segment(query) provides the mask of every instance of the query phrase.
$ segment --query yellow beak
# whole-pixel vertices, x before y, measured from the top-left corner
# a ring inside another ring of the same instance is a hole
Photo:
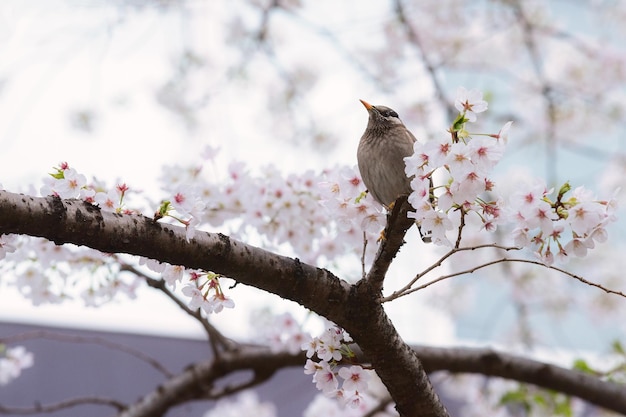
[[[373,108],[373,106],[365,101],[364,100],[360,100],[360,101],[365,107],[368,111]]]

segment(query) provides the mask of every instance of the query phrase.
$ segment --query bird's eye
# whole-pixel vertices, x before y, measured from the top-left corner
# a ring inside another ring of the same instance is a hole
[[[398,118],[399,117],[397,113],[395,111],[391,110],[387,110],[380,113],[385,117],[394,117]]]

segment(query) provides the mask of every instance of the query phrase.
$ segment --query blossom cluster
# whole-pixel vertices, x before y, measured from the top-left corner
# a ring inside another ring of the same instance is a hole
[[[295,319],[291,313],[287,312],[281,314],[275,315],[271,318],[271,322],[264,326],[260,326],[255,321],[255,327],[261,331],[260,337],[261,341],[268,345],[273,352],[281,352],[286,351],[292,354],[296,354],[300,352],[304,344],[308,343],[311,339],[310,333],[305,332],[299,322]]]
[[[330,398],[321,393],[316,396],[303,412],[302,417],[336,416],[347,417],[360,417],[373,415],[376,417],[398,417],[399,415],[395,409],[395,403],[388,401],[389,395],[382,383],[379,379],[377,382],[381,392],[363,394],[359,406],[355,408],[347,407],[339,402],[335,398]],[[381,405],[387,402],[387,406],[382,409]],[[375,376],[374,371],[369,372]]]
[[[145,258],[141,258],[139,263],[145,265],[154,272],[160,273],[161,277],[172,290],[175,290],[178,282],[185,284],[181,291],[183,295],[189,298],[188,307],[193,310],[199,309],[207,314],[220,313],[225,308],[234,308],[235,304],[231,298],[225,295],[221,285],[220,280],[223,276],[212,272],[194,271],[187,271],[184,267],[180,266],[172,265]]]
[[[258,241],[259,245],[268,249],[294,255],[307,262],[316,264],[335,261],[337,257],[348,253],[362,255],[364,238],[373,243],[384,226],[384,215],[381,206],[369,199],[360,199],[365,189],[357,170],[349,167],[328,169],[318,173],[309,170],[299,174],[284,175],[273,166],[261,167],[258,173],[253,173],[243,163],[233,162],[228,165],[226,178],[206,174],[219,151],[210,148],[207,163],[189,170],[176,166],[166,167],[163,176],[164,191],[171,197],[167,199],[167,210],[185,211],[198,220],[190,226],[183,221],[187,228],[202,225],[211,225],[235,238],[250,241]],[[368,248],[370,255],[376,250],[372,243]]]
[[[242,163],[230,163],[226,180],[201,174],[207,167],[192,168],[168,167],[163,174],[164,189],[167,196],[156,210],[155,220],[170,218],[184,225],[187,231],[187,240],[193,238],[196,228],[210,226],[217,227],[234,237],[251,241],[259,240],[262,247],[298,256],[309,263],[334,262],[341,255],[349,254],[362,255],[364,240],[373,244],[366,245],[369,257],[375,252],[375,240],[384,226],[384,215],[381,206],[367,198],[362,198],[365,188],[356,169],[347,167],[331,169],[316,174],[311,171],[285,176],[273,167],[264,167],[259,175],[253,175]],[[136,282],[118,278],[117,258],[84,248],[78,249],[72,246],[57,247],[43,240],[35,240],[35,244],[25,246],[22,251],[23,255],[14,258],[15,262],[26,261],[13,272],[24,295],[29,296],[35,303],[56,302],[72,298],[61,286],[72,281],[72,269],[94,263],[94,278],[85,286],[82,295],[88,305],[97,305],[113,296],[116,289],[133,295]],[[99,206],[102,210],[126,214],[140,211],[126,208],[130,188],[122,182],[111,188],[95,181],[88,182],[85,176],[63,161],[45,178],[41,193],[62,198],[77,198]],[[187,285],[181,294],[190,298],[190,305],[197,306],[210,313],[231,307],[232,301],[220,290],[217,277],[203,282],[193,279],[186,279]],[[176,281],[182,281],[183,267],[167,265],[162,267],[163,277],[173,289]],[[0,257],[14,251],[16,237],[2,235],[0,239]],[[210,150],[209,161],[216,157],[217,150]]]
[[[316,387],[326,395],[339,399],[342,404],[348,405],[352,408],[359,408],[363,403],[364,399],[363,395],[368,387],[369,374],[360,365],[342,366],[341,362],[345,360],[350,361],[354,356],[348,344],[352,341],[343,330],[335,326],[327,329],[320,337],[314,338],[302,345],[302,349],[306,351],[307,360],[304,370],[305,374],[312,374]],[[315,354],[317,362],[311,359]],[[341,388],[339,384],[340,378],[342,381]]]
[[[566,182],[552,199],[553,190],[549,190],[543,181],[538,180],[533,183],[522,187],[511,196],[508,211],[515,225],[513,235],[515,244],[521,247],[530,247],[544,263],[551,264],[556,260],[563,262],[571,255],[582,257],[586,255],[588,250],[594,248],[596,243],[606,242],[608,236],[606,225],[616,219],[615,214],[616,204],[615,199],[605,200],[597,200],[591,191],[579,186],[567,197],[572,187]]]
[[[275,315],[254,314],[254,327],[260,333],[253,338],[268,345],[273,352],[288,352],[295,355],[304,349],[308,358],[304,370],[305,374],[313,374],[313,381],[322,393],[306,410],[303,416],[330,415],[340,415],[348,417],[364,416],[379,404],[379,398],[387,397],[388,393],[374,371],[365,369],[352,363],[354,356],[348,345],[351,341],[347,334],[332,324],[326,329],[320,337],[312,338],[308,332],[303,329],[303,325],[289,312]],[[392,409],[378,412],[380,416],[394,416],[398,414]]]
[[[466,215],[476,215],[485,231],[493,231],[504,225],[512,225],[512,240],[520,247],[530,247],[543,262],[550,264],[557,259],[563,262],[570,255],[583,256],[598,243],[607,239],[606,224],[615,220],[614,212],[616,203],[614,199],[606,201],[596,200],[591,192],[582,187],[577,188],[566,200],[565,195],[571,190],[568,182],[561,188],[554,201],[550,199],[551,192],[540,180],[529,186],[520,186],[508,201],[495,193],[495,183],[490,178],[493,169],[503,155],[511,123],[507,121],[498,134],[471,134],[466,130],[467,123],[477,121],[477,114],[485,111],[488,107],[479,91],[460,88],[454,105],[460,111],[449,131],[451,137],[436,139],[425,143],[415,142],[413,155],[405,159],[405,172],[411,179],[412,192],[408,199],[415,211],[408,214],[420,224],[422,232],[429,234],[436,244],[451,246],[450,231],[457,230],[457,243],[463,230]]]
[[[0,260],[4,259],[7,254],[13,252],[17,249],[16,245],[17,235],[8,234],[6,235],[0,235]]]
[[[405,158],[405,171],[407,176],[412,178],[411,185],[413,190],[409,197],[409,202],[415,210],[409,216],[416,219],[423,233],[430,234],[432,242],[442,245],[452,246],[447,232],[454,229],[454,220],[459,212],[463,216],[469,213],[477,214],[486,230],[494,230],[501,221],[502,200],[489,200],[489,193],[493,191],[494,183],[489,177],[493,168],[504,154],[504,148],[511,122],[507,123],[498,134],[472,138],[465,129],[466,123],[477,120],[476,114],[487,110],[487,104],[482,98],[482,94],[474,90],[469,91],[460,88],[455,104],[460,113],[450,129],[451,137],[435,139],[424,144],[420,142],[414,143],[414,155]],[[432,187],[433,176],[442,184]]]
[[[228,166],[226,178],[206,174],[219,152],[210,147],[205,154],[205,164],[187,169],[175,166],[166,168],[162,177],[166,197],[156,211],[155,219],[171,218],[187,227],[187,238],[192,239],[197,227],[216,227],[234,237],[319,265],[337,262],[343,255],[366,255],[366,261],[376,252],[375,242],[384,226],[385,217],[383,208],[364,194],[365,188],[355,167],[339,167],[316,173],[311,171],[285,176],[274,167],[264,167],[255,175],[243,163],[234,162]],[[436,244],[448,245],[458,242],[469,218],[477,219],[485,231],[493,231],[504,226],[511,227],[513,244],[531,248],[543,262],[564,261],[573,255],[581,256],[607,237],[606,225],[614,220],[615,200],[598,200],[585,188],[576,188],[570,195],[569,185],[562,187],[554,198],[543,182],[520,186],[509,199],[499,196],[490,177],[492,170],[503,154],[511,123],[506,123],[498,134],[470,134],[466,127],[488,108],[479,91],[460,88],[455,105],[460,112],[449,129],[450,137],[415,143],[413,156],[405,158],[407,176],[411,178],[412,192],[408,199],[416,211],[409,213]],[[10,270],[20,291],[35,303],[56,302],[71,298],[68,288],[78,289],[88,305],[98,305],[123,291],[133,298],[137,280],[120,275],[119,255],[106,255],[90,249],[56,245],[36,238],[31,245],[22,245],[23,239],[8,235],[0,235],[0,259],[20,248],[19,252],[1,266],[3,271]],[[118,213],[133,213],[126,205],[130,190],[123,182],[109,189],[96,181],[88,182],[85,176],[63,162],[45,179],[41,193],[62,198],[81,198],[106,210]],[[219,276],[211,273],[186,271],[182,267],[163,264],[158,272],[173,289],[184,280],[182,295],[189,298],[189,306],[210,313],[233,307],[234,303],[221,289]],[[91,280],[75,279],[85,267],[90,269]]]
[[[370,256],[374,254],[376,247],[375,243],[385,225],[385,216],[382,206],[372,198],[366,198],[364,184],[356,167],[344,167],[327,173],[325,181],[320,184],[320,202],[326,210],[326,214],[333,219],[337,229],[336,233],[341,236],[344,245],[339,246],[334,238],[328,242],[335,250],[340,249],[340,254],[348,251],[359,253],[357,249],[365,246],[366,255]],[[331,256],[333,251],[328,251]]]
[[[88,184],[86,176],[80,173],[75,169],[70,167],[67,162],[61,162],[58,167],[54,167],[54,172],[45,177],[40,191],[43,196],[53,195],[63,199],[81,199],[85,201],[99,205],[101,210],[128,214],[134,212],[124,207],[124,197],[130,188],[125,184],[119,184],[112,189],[108,190],[101,184],[95,183]]]
[[[105,254],[93,249],[71,245],[57,245],[53,242],[39,238],[27,238],[22,236],[2,235],[0,239],[0,260],[10,251],[6,248],[10,245],[13,253],[0,263],[0,271],[4,282],[15,286],[22,296],[30,300],[34,305],[57,304],[67,300],[78,298],[82,299],[86,306],[99,306],[122,294],[130,298],[135,298],[139,280],[134,274],[123,273],[120,263],[120,255]]]
[[[17,346],[8,348],[4,345],[0,344],[0,385],[5,385],[17,378],[21,375],[22,370],[31,367],[33,364],[33,357],[32,353],[27,351],[23,346]]]

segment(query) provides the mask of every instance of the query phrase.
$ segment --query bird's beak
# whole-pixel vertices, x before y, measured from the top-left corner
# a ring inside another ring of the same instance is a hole
[[[365,107],[368,111],[372,109],[373,107],[372,105],[363,100],[360,100],[360,101]]]

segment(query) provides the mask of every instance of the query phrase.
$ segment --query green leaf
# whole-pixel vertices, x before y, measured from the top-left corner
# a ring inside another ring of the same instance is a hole
[[[455,119],[452,125],[451,130],[451,131],[456,132],[463,130],[464,126],[468,121],[467,117],[466,119],[465,117],[465,113],[460,113]]]
[[[619,340],[616,340],[611,344],[613,352],[626,356],[626,352],[623,346]]]
[[[561,187],[558,193],[557,201],[560,201],[565,194],[571,190],[571,186],[569,182],[570,181],[566,181]]]
[[[596,371],[590,367],[586,361],[582,359],[576,359],[573,364],[573,369],[584,373],[591,374],[597,374],[597,371]]]
[[[503,394],[500,399],[499,405],[503,406],[510,405],[522,405],[527,413],[531,411],[531,405],[528,399],[528,394],[526,390],[521,386],[518,390],[511,390]]]
[[[56,173],[49,173],[49,175],[56,179],[64,179],[64,171],[60,169],[56,168]]]

